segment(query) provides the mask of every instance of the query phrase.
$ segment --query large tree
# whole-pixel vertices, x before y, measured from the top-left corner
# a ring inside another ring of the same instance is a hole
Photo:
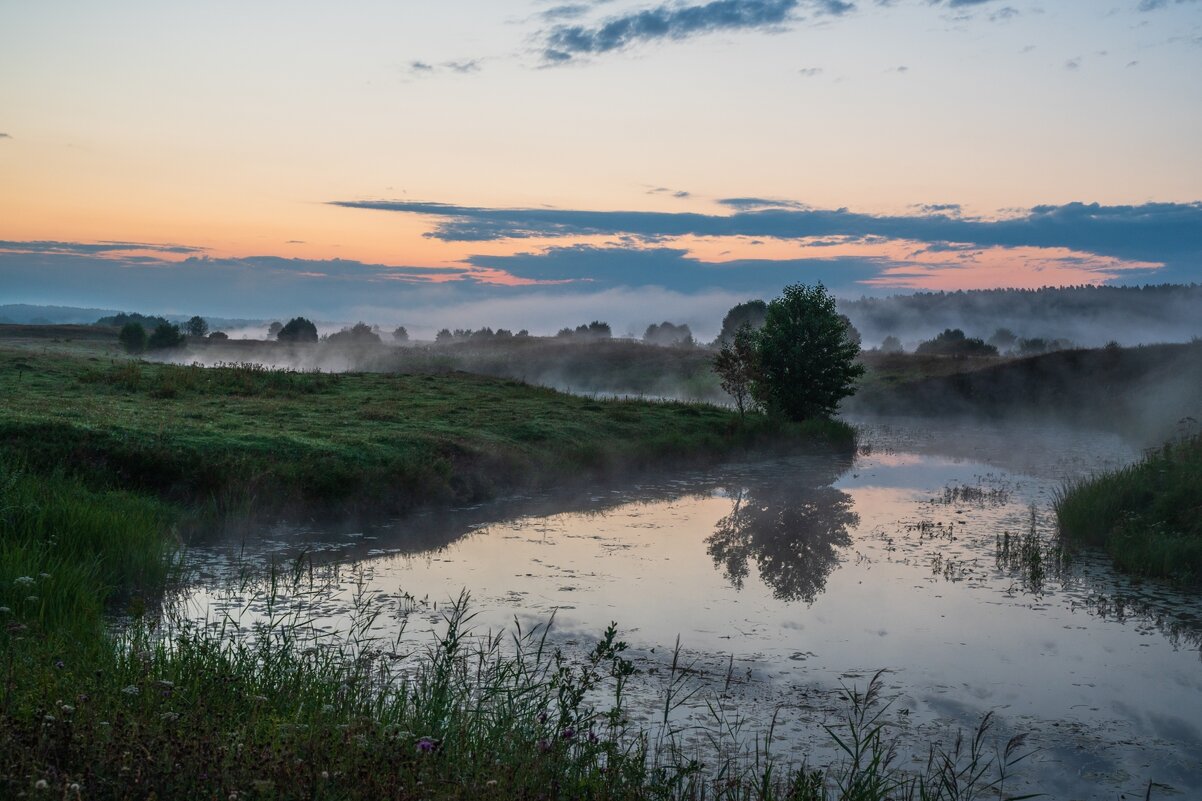
[[[209,325],[205,319],[197,315],[188,320],[185,327],[188,335],[199,338],[206,336],[209,331]]]
[[[837,310],[835,300],[821,283],[813,286],[791,285],[784,289],[782,296],[769,303],[764,323],[757,336],[757,344],[759,375],[753,387],[753,398],[769,411],[796,421],[833,414],[841,399],[854,393],[856,380],[864,373],[864,367],[855,360],[861,347],[849,335],[848,326]]]
[[[291,320],[281,328],[277,335],[278,341],[297,342],[317,342],[318,334],[315,324],[303,317],[298,317]]]

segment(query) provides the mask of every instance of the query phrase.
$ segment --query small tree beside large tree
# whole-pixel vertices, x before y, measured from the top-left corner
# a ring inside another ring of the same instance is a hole
[[[756,339],[757,333],[750,324],[745,322],[733,332],[729,341],[725,342],[713,359],[713,369],[719,376],[722,389],[731,397],[741,418],[744,416],[752,400],[752,388],[758,376],[758,354],[756,348]]]
[[[847,320],[837,312],[835,300],[822,284],[812,286],[792,285],[785,288],[782,295],[768,304],[762,327],[757,331],[741,326],[734,341],[724,346],[715,358],[714,369],[742,415],[749,395],[752,401],[771,414],[797,421],[832,415],[842,399],[854,393],[856,380],[864,373],[864,367],[855,360],[860,350],[859,342]]]

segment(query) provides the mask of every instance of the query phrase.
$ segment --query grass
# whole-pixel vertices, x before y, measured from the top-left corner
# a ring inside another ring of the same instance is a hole
[[[1190,584],[1202,582],[1202,434],[1167,444],[1149,453],[1136,464],[1068,485],[1057,497],[1055,506],[1062,533],[1069,541],[1104,547],[1119,569],[1141,576],[1166,577]]]
[[[7,401],[0,415],[0,448],[40,472],[66,469],[93,487],[141,490],[182,505],[204,505],[221,513],[274,512],[319,508],[403,511],[419,503],[478,501],[501,493],[689,461],[708,461],[756,446],[823,442],[850,448],[855,433],[840,422],[779,423],[758,416],[741,423],[733,412],[710,405],[575,397],[516,381],[459,373],[426,374],[328,373],[272,370],[247,363],[208,368],[2,349],[0,353],[0,391]]]

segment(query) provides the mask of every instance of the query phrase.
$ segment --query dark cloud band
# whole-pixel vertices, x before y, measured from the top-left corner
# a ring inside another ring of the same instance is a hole
[[[818,237],[880,238],[935,243],[971,243],[979,246],[1065,248],[1120,258],[1159,262],[1191,260],[1195,269],[1202,260],[1202,202],[1108,206],[1082,203],[1037,206],[1015,216],[992,221],[962,216],[950,205],[937,212],[904,216],[872,215],[843,210],[810,209],[795,203],[753,198],[731,198],[724,203],[737,211],[726,216],[694,213],[485,208],[403,201],[337,201],[336,206],[432,216],[438,221],[429,236],[444,241],[460,242],[603,235],[636,237],[648,241],[677,236],[735,236],[795,239]]]

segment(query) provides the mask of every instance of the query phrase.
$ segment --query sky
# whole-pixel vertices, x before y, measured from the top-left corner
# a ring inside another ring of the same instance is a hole
[[[841,296],[992,287],[1202,282],[1202,0],[616,0],[255,2],[122,0],[36,3],[0,0],[0,301],[253,318],[307,317],[431,328],[490,325],[546,331],[599,318],[631,331],[666,318],[708,329],[736,301],[776,295],[785,284],[822,282]]]

